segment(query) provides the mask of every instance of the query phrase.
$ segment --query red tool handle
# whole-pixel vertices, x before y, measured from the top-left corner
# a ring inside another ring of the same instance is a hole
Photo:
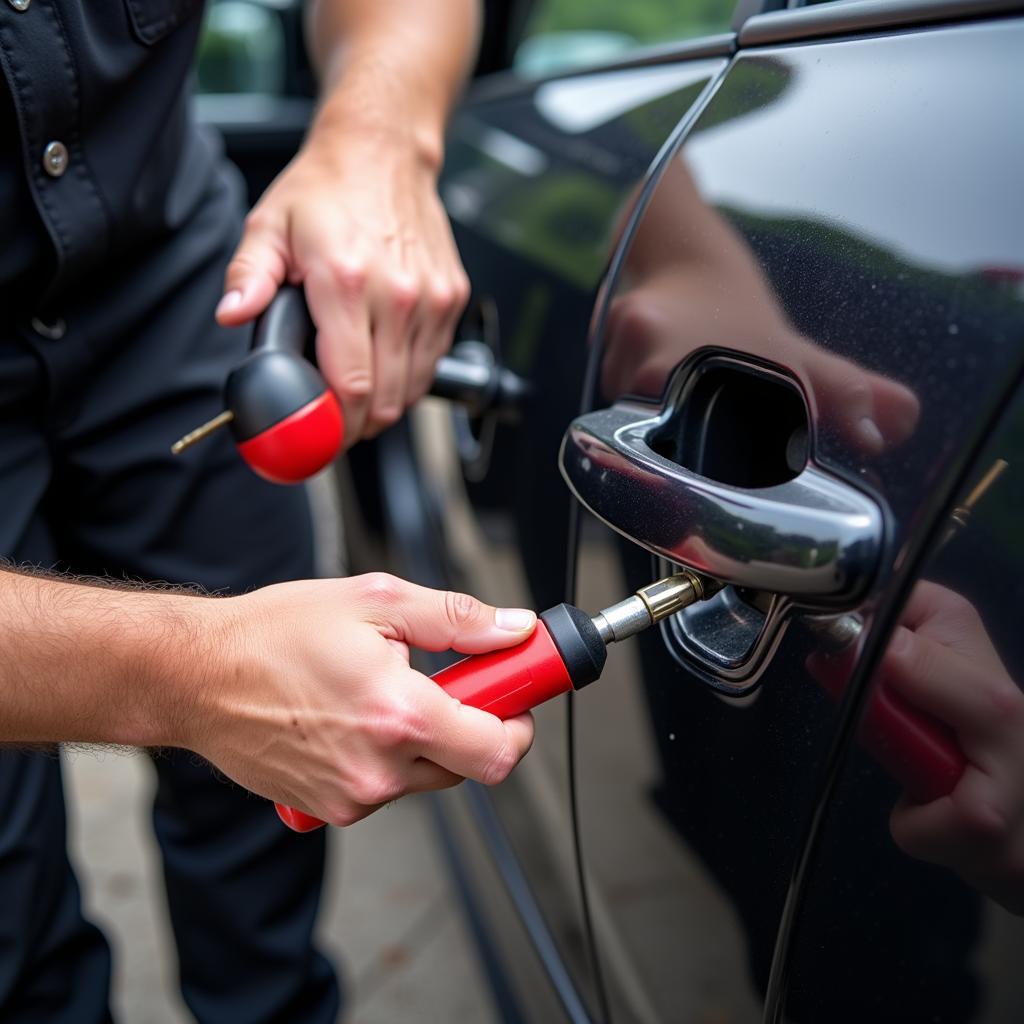
[[[530,638],[515,647],[466,658],[439,672],[432,677],[446,692],[463,703],[489,712],[502,719],[513,717],[573,688],[573,679],[545,623],[540,621]],[[280,818],[288,827],[298,832],[312,831],[324,825],[323,821],[305,813],[278,803],[275,807]]]
[[[903,787],[912,799],[920,803],[926,803],[947,795],[954,789],[968,764],[952,731],[936,718],[910,705],[883,680],[871,696],[861,727],[861,740],[864,746]]]
[[[951,730],[942,722],[905,701],[883,678],[872,692],[860,726],[859,740],[888,773],[894,777],[916,802],[927,803],[951,792],[961,777],[967,762]],[[845,673],[837,666],[819,662],[811,671],[817,682],[838,701],[845,690]]]

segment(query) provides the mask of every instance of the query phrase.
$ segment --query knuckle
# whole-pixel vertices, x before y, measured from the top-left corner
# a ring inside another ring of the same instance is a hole
[[[382,707],[375,718],[373,729],[373,741],[380,748],[388,749],[421,744],[427,735],[427,729],[424,717],[418,708],[407,702],[394,699]]]
[[[832,386],[843,401],[842,413],[847,419],[856,420],[871,410],[873,395],[871,383],[862,371],[849,365],[842,364],[833,368]]]
[[[472,624],[478,619],[481,606],[474,598],[467,594],[458,592],[446,592],[444,596],[445,613],[452,627],[461,628]]]
[[[952,590],[943,590],[942,597],[946,612],[958,617],[966,618],[972,621],[977,618],[977,613],[972,603],[961,594]]]
[[[426,297],[428,309],[437,316],[445,316],[452,310],[455,300],[455,292],[453,287],[444,281],[436,280],[429,285]]]
[[[356,806],[346,805],[338,808],[329,814],[326,819],[330,825],[343,828],[354,824],[362,818],[363,814]]]
[[[506,779],[518,762],[518,759],[510,744],[506,741],[494,754],[482,772],[481,781],[484,785],[492,786],[502,782]]]
[[[268,215],[262,206],[258,205],[249,211],[244,218],[244,227],[247,232],[259,233],[269,226],[269,219]]]
[[[363,294],[366,287],[368,274],[365,265],[357,261],[346,259],[336,259],[328,262],[328,269],[334,285],[344,294],[350,297],[357,297]]]
[[[371,395],[373,384],[371,376],[367,370],[357,369],[342,374],[338,381],[338,388],[340,393],[347,398],[361,399]]]
[[[471,292],[471,285],[468,277],[465,272],[460,270],[455,279],[454,288],[454,300],[456,307],[460,310],[464,309],[468,302]]]
[[[999,848],[1009,833],[1010,827],[1008,816],[1000,806],[994,802],[972,800],[963,802],[958,808],[958,822],[959,830],[972,845],[983,848]]]
[[[918,641],[916,634],[911,630],[907,630],[902,644],[887,651],[887,657],[895,673],[895,681],[904,687],[927,680],[929,673],[929,660],[926,646]]]
[[[962,595],[949,590],[941,594],[942,604],[934,619],[935,623],[942,628],[950,644],[954,645],[959,642],[970,643],[971,639],[984,629],[980,615],[972,603]]]
[[[386,291],[391,305],[400,312],[404,314],[410,313],[415,306],[418,298],[418,289],[415,282],[409,277],[405,275],[393,275],[387,280]]]
[[[409,388],[406,400],[407,404],[411,406],[427,395],[430,390],[433,379],[430,375],[423,374],[417,376],[417,378],[410,382]]]
[[[364,772],[351,786],[351,795],[353,800],[362,807],[370,807],[385,803],[396,798],[402,794],[402,787],[398,780],[386,771]]]
[[[666,327],[670,333],[673,327],[665,323],[666,317],[661,306],[657,303],[640,300],[632,293],[617,297],[610,305],[608,316],[608,329],[611,336],[622,339],[628,346],[631,360],[637,355],[651,351],[657,344],[656,339],[666,337]]]
[[[249,248],[243,247],[238,249],[232,258],[228,266],[227,273],[227,278],[229,279],[247,274],[257,268],[258,264],[255,253]]]
[[[375,407],[369,419],[370,425],[377,429],[383,429],[397,422],[402,413],[402,409],[399,405],[384,404],[378,407]]]
[[[1013,681],[1007,677],[993,679],[990,684],[989,701],[996,719],[1001,722],[1011,735],[1017,735],[1024,724],[1024,696]]]
[[[400,587],[397,579],[389,574],[380,572],[373,572],[359,578],[359,587],[362,598],[366,601],[374,604],[385,605],[391,604],[398,600]]]

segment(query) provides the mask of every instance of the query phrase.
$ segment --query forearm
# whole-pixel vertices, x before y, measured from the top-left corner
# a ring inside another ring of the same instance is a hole
[[[339,128],[338,138],[354,125],[368,138],[408,135],[422,158],[436,168],[440,166],[445,122],[472,64],[478,44],[480,27],[479,0],[314,0],[307,23],[309,48],[322,81],[322,104],[310,136],[329,139]]]
[[[187,595],[92,586],[56,578],[0,572],[0,743],[98,742],[137,745],[186,745],[190,705],[200,699],[209,638],[202,635],[200,607],[207,599]]]

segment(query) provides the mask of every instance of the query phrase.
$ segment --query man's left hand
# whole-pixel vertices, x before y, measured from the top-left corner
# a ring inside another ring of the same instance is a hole
[[[227,327],[245,323],[263,311],[283,282],[302,283],[317,331],[317,355],[322,374],[343,403],[347,445],[376,433],[397,420],[407,406],[428,392],[436,361],[449,348],[457,319],[468,298],[469,288],[436,187],[436,169],[409,140],[354,128],[347,136],[334,132],[329,140],[313,137],[247,217],[245,233],[226,274],[225,294],[217,310],[217,320]]]

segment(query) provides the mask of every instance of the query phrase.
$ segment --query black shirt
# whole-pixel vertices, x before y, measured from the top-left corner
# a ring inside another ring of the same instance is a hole
[[[36,213],[17,151],[17,124],[11,98],[4,79],[0,76],[0,297],[4,297],[8,290],[14,295],[30,286],[30,268],[43,268],[51,258],[46,242],[45,231]]]
[[[156,243],[185,223],[209,187],[216,163],[216,152],[191,119],[188,78],[201,21],[203,0],[28,0],[0,0],[0,300],[0,318],[9,308],[43,300],[50,306],[66,291],[84,287],[97,277],[106,283],[133,254]]]

